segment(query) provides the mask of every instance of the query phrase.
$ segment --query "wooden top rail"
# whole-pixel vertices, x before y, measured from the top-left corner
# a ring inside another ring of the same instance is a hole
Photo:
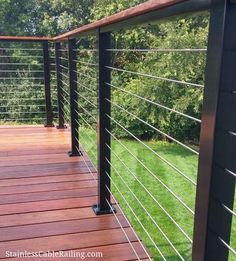
[[[108,30],[112,32],[113,28],[118,29],[126,27],[132,25],[136,25],[158,20],[159,19],[168,17],[189,12],[196,11],[205,10],[211,6],[211,0],[149,0],[144,3],[120,12],[89,24],[80,27],[71,31],[62,34],[55,37],[51,37],[11,36],[0,36],[0,40],[15,41],[64,41],[70,38],[76,37],[79,34],[85,34],[91,32],[100,28],[101,31]]]
[[[54,39],[50,37],[41,37],[25,36],[0,36],[0,41],[35,41],[33,42],[42,41],[51,41]]]
[[[90,31],[109,25],[119,22],[124,21],[128,19],[154,11],[159,9],[177,4],[181,2],[187,1],[189,0],[150,0],[144,3],[120,12],[110,16],[104,18],[93,23],[88,24],[76,29],[53,38],[55,41],[62,40],[73,37],[81,33],[87,32]]]

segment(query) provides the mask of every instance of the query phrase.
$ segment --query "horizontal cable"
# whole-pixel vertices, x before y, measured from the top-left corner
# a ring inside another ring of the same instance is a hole
[[[183,143],[177,140],[171,136],[158,129],[152,125],[148,123],[142,119],[125,109],[119,105],[106,98],[107,101],[112,105],[113,105],[118,108],[122,110],[133,117],[134,117],[138,120],[154,130],[171,140],[188,150],[197,155],[199,155],[199,153],[195,150],[191,148]]]
[[[141,142],[141,144],[148,148],[151,152],[155,154],[157,157],[174,170],[179,174],[189,181],[194,185],[196,186],[196,183],[193,181],[185,174],[175,166],[163,157],[156,152],[154,151],[148,146],[145,143]],[[106,130],[109,134],[119,142],[133,157],[135,157],[136,161],[137,159],[149,173],[156,178],[156,175],[148,168],[134,155],[129,151],[127,147],[116,138],[112,133],[107,130]],[[136,138],[137,141],[140,141],[138,140],[140,139]],[[132,134],[132,135],[136,137],[136,136]]]
[[[62,80],[61,81],[65,86],[70,87],[69,84],[70,83],[67,83]],[[63,88],[62,88],[63,90],[65,89]]]
[[[141,186],[152,199],[166,215],[175,225],[189,241],[192,243],[192,239],[189,236],[181,227],[169,213],[159,202],[154,196],[152,192],[150,192],[138,178],[136,174],[132,171],[131,170],[124,161],[122,161],[120,157],[106,144],[106,146],[110,149],[112,154],[114,154],[114,155],[122,164]],[[161,181],[157,178],[156,179],[157,181],[162,184],[166,189],[166,185]],[[171,191],[168,187],[168,191],[170,192]],[[178,200],[178,196],[176,199]]]
[[[0,73],[42,73],[45,71],[41,70],[0,70]]]
[[[131,152],[130,151],[124,144],[119,141],[118,140],[113,134],[106,129],[107,132],[117,141],[128,151],[130,155],[131,155],[145,168],[148,172],[153,177],[168,191],[173,195],[176,199],[177,200],[193,215],[194,215],[194,211],[189,207],[187,206],[185,202],[174,193],[166,184],[151,171],[144,163],[140,160]]]
[[[97,70],[93,68],[91,68],[87,66],[85,67],[83,67],[83,71],[86,71],[84,72],[88,71],[88,73],[92,73],[96,75],[97,78]],[[77,71],[81,69],[79,68],[78,68]]]
[[[43,58],[43,56],[12,56],[4,55],[0,55],[0,58]]]
[[[106,49],[106,51],[115,52],[206,52],[207,50],[206,48],[190,49],[191,48],[177,49],[168,49],[156,48],[153,48],[149,49]]]
[[[61,75],[66,78],[69,79],[69,76],[65,75],[64,73],[60,72]]]
[[[65,89],[66,88],[62,88],[62,91],[66,94],[67,94],[68,97],[70,97],[69,91],[68,93]],[[63,83],[66,85],[64,82]],[[69,87],[68,84],[67,86]]]
[[[45,105],[30,104],[22,105],[14,104],[10,104],[12,105],[4,105],[6,106],[2,105],[1,104],[0,108],[15,107],[35,107],[33,106],[38,107],[45,107]],[[51,105],[54,106],[58,106],[56,105]]]
[[[8,119],[0,119],[0,121],[28,121],[41,120],[45,120],[45,118],[35,118],[29,117],[31,118],[22,118],[16,119],[12,118]]]
[[[90,79],[97,81],[97,78],[95,78],[89,75],[79,72],[73,71],[76,72],[78,74]]]
[[[228,169],[224,169],[226,173],[227,173],[236,178],[236,173],[235,173]]]
[[[116,205],[116,207],[118,207],[120,212],[124,217],[126,221],[132,230],[138,241],[146,254],[150,260],[152,260],[149,254],[146,249],[143,245],[139,237],[133,227],[128,219],[125,214],[121,207],[120,208],[119,204],[112,193],[111,192],[109,189],[109,193],[110,193],[112,198]]]
[[[76,91],[74,92],[80,97],[86,101],[96,109],[97,109],[97,105],[93,103],[86,98],[78,92]]]
[[[73,49],[73,51],[82,52],[98,52],[98,49]]]
[[[93,152],[91,148],[94,146],[89,143],[85,142],[82,142],[86,145],[84,146],[87,146],[90,151],[89,153],[93,156],[92,157],[96,159],[97,157]],[[83,131],[82,135],[79,136],[83,136],[85,134],[88,139],[88,135],[84,132]],[[90,139],[91,143],[94,144],[94,141]],[[75,130],[79,135],[79,132],[76,128]],[[78,143],[80,143],[78,139],[75,137],[75,139],[76,139]],[[87,155],[89,154],[85,151],[85,152]],[[79,124],[77,120],[75,121]],[[97,168],[93,165],[95,169]],[[90,146],[90,150],[89,148]],[[92,161],[91,162],[92,164]]]
[[[16,50],[31,51],[42,51],[42,49],[27,48],[11,48],[5,47],[7,48],[0,48],[0,50]]]
[[[80,82],[76,81],[76,83],[80,86],[81,86],[87,90],[93,93],[97,96],[98,94],[97,95],[97,91],[94,90],[87,87],[83,84]]]
[[[139,257],[139,256],[134,247],[130,239],[125,230],[116,214],[116,213],[112,207],[109,201],[106,199],[107,204],[109,205],[110,209],[112,212],[112,213],[117,221],[117,222],[119,225],[126,238],[134,253],[137,258],[137,260],[142,260]]]
[[[157,106],[161,108],[165,109],[171,112],[173,112],[180,115],[190,119],[198,122],[201,123],[201,120],[186,114],[178,111],[174,109],[172,109],[166,106],[160,104],[156,102],[141,96],[126,90],[119,87],[117,87],[112,84],[106,82],[105,84],[106,84],[112,87],[128,94],[132,96],[143,100],[147,102]]]
[[[40,98],[11,98],[10,101],[22,101],[20,100],[29,101],[34,101],[32,100],[38,101],[36,100],[40,101],[44,101],[46,99]],[[0,99],[0,101],[9,100],[7,99]]]
[[[97,95],[97,91],[96,91],[92,89],[90,89],[87,87],[80,81],[82,79],[78,79],[80,80],[78,81],[75,80],[75,82],[79,85],[80,85],[86,89],[92,92]],[[91,85],[91,87],[92,87],[92,86]],[[97,86],[96,85],[96,87],[97,87]]]
[[[19,78],[13,77],[0,77],[0,81],[1,79],[4,80],[20,80],[18,79],[23,80],[28,80],[26,79],[33,80],[42,80],[45,78],[41,77],[17,77]]]
[[[64,69],[69,70],[69,68],[65,66],[64,66],[61,64],[58,65]]]
[[[64,97],[64,101],[70,106],[70,102]]]
[[[96,146],[96,139],[95,141],[93,140],[92,139],[86,132],[81,133],[83,134],[80,133],[80,137],[81,136],[85,135],[87,140],[90,141],[91,144],[95,144]],[[97,159],[97,156],[95,154],[92,149],[91,149],[89,153],[91,154],[94,159]],[[79,135],[79,132],[76,128],[76,131]],[[77,122],[78,125],[80,123],[76,120],[74,120]]]
[[[94,119],[95,122],[97,122],[97,119],[87,110],[80,104],[79,105],[78,101],[75,101],[79,107],[83,109],[90,117]]]
[[[0,112],[0,116],[2,113],[3,115],[8,114],[45,114],[46,112],[47,111],[39,112],[40,111],[35,112],[31,111],[33,112],[22,112],[14,111],[11,111],[7,112]]]
[[[236,213],[224,204],[222,202],[221,204],[224,209],[235,217],[236,217]]]
[[[130,205],[126,199],[123,194],[117,186],[113,180],[107,173],[108,172],[105,172],[107,176],[108,176],[115,188],[119,193],[122,198],[134,216],[136,220],[137,220],[139,224],[142,228],[147,236],[161,256],[163,259],[163,260],[167,261],[166,260],[164,256],[160,250],[156,243],[150,235],[149,233],[140,220],[136,214],[133,209]],[[106,186],[107,189],[112,196],[112,193],[108,186]]]
[[[96,128],[93,128],[91,124],[88,123],[82,115],[82,114],[77,112],[79,116],[79,118],[81,118],[88,127],[93,131],[97,132]]]
[[[35,66],[43,66],[43,64],[36,64],[22,63],[0,63],[0,65],[8,65],[6,66],[13,65],[20,65]]]
[[[222,244],[223,242],[223,244],[227,249],[231,251],[231,254],[232,252],[235,256],[236,254],[236,250],[235,250],[228,244],[220,237],[218,235],[218,239],[219,239]]]
[[[68,58],[60,57],[60,59],[67,61],[68,61]]]
[[[0,94],[6,94],[4,95],[15,94],[16,96],[19,95],[20,95],[26,90],[20,91],[17,89],[14,93],[11,89],[11,91],[6,90],[4,91],[0,91]],[[42,94],[44,95],[45,92],[44,91],[40,89],[36,89],[35,91],[34,89],[34,94],[39,94],[37,95]],[[55,93],[57,92],[55,91],[51,91]]]
[[[88,164],[86,160],[85,161],[84,153],[86,153],[84,149],[82,147],[81,151],[83,151],[81,156],[84,163],[89,171],[89,172],[91,175],[93,179],[93,182],[94,180],[96,185],[97,183],[97,179],[94,173],[95,172],[94,169],[96,170],[96,168],[91,160],[90,163],[92,164],[92,168],[94,168],[93,171],[92,171],[90,166]],[[81,150],[76,146],[76,148],[79,152]],[[79,141],[78,141],[80,148],[81,146],[81,145]]]
[[[87,62],[81,61],[79,60],[75,60],[73,61],[81,64],[94,66],[98,66],[98,64]]]
[[[36,85],[32,84],[34,85],[31,84],[27,85],[29,84],[24,83],[20,84],[9,84],[5,85],[7,84],[1,85],[1,82],[0,84],[0,88],[3,87],[13,87],[11,88],[18,87],[26,87],[26,84],[28,89],[28,87],[33,87],[31,88],[36,87],[44,87],[44,84],[34,84]]]
[[[177,80],[173,79],[166,78],[152,75],[143,73],[136,72],[122,69],[108,66],[105,67],[111,70],[123,72],[127,73],[141,76],[145,77],[152,78],[164,81],[180,84],[184,85],[188,85],[194,87],[199,87],[204,88],[204,85],[198,84],[182,81]]]
[[[127,183],[120,174],[117,170],[106,157],[106,160],[111,167],[116,173],[122,181],[123,183],[133,196],[137,201],[141,207],[147,215],[151,220],[153,223],[163,236],[173,249],[180,258],[184,261],[183,257],[181,255],[175,247],[168,237],[158,224],[156,221],[149,212],[136,195],[132,190]],[[109,175],[106,176],[110,177]]]

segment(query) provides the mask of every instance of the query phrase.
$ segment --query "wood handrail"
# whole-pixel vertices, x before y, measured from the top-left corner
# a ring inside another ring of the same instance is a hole
[[[54,41],[63,40],[68,39],[66,38],[71,38],[81,33],[87,32],[90,31],[109,25],[119,22],[144,14],[166,7],[172,6],[179,3],[184,2],[190,0],[150,0],[148,1],[131,8],[125,10],[97,21],[83,26],[66,33],[60,35],[53,38]]]
[[[154,11],[167,7],[173,6],[176,4],[184,2],[190,0],[150,0],[138,5],[115,14],[89,24],[82,26],[78,28],[55,37],[47,37],[25,36],[0,36],[0,40],[5,41],[3,40],[10,41],[56,41],[65,40],[69,38],[75,37],[77,35],[81,33],[87,32],[106,26],[110,25],[127,20],[128,19]]]
[[[53,41],[53,38],[51,37],[44,37],[28,36],[0,36],[0,42],[1,40],[4,41]]]

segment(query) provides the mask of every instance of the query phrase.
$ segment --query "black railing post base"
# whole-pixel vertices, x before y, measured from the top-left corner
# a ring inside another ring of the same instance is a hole
[[[55,127],[55,125],[53,124],[44,124],[44,127]]]
[[[70,157],[83,156],[82,152],[80,151],[75,152],[69,151],[68,154],[69,158]]]
[[[116,210],[114,206],[113,205],[111,210],[111,208],[102,210],[100,207],[100,205],[96,204],[92,206],[92,208],[95,214],[98,215],[103,215],[116,213]]]
[[[61,125],[57,125],[56,128],[59,129],[67,129],[67,126],[65,125],[59,126]]]

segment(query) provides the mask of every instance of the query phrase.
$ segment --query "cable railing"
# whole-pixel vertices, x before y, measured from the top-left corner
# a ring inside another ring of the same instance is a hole
[[[0,50],[0,91],[1,95],[0,102],[1,100],[0,113],[0,122],[3,124],[15,123],[19,122],[21,124],[27,123],[40,124],[47,124],[47,119],[52,125],[52,116],[47,117],[48,113],[56,117],[57,109],[55,88],[52,87],[50,91],[50,100],[49,109],[45,104],[45,69],[44,64],[47,57],[44,56],[45,47],[40,43],[19,43],[19,42],[7,44],[2,42]],[[53,81],[51,83],[53,87]]]
[[[79,156],[86,166],[98,187],[98,200],[93,207],[95,214],[100,215],[110,214],[114,216],[121,228],[136,258],[140,260],[134,244],[124,228],[116,211],[124,213],[138,240],[148,247],[144,250],[150,260],[234,260],[236,255],[235,190],[236,167],[235,162],[235,118],[233,113],[235,109],[235,44],[231,30],[235,22],[236,12],[234,1],[183,1],[179,0],[160,3],[147,3],[48,40],[43,40],[43,49],[37,46],[17,48],[17,43],[8,49],[0,46],[0,109],[1,121],[33,122],[40,123],[44,120],[47,126],[52,126],[52,114],[58,114],[58,128],[69,128],[71,135],[71,147],[70,156]],[[184,20],[188,26],[175,26]],[[171,36],[167,34],[169,28],[173,28]],[[89,165],[88,158],[93,162]]]

